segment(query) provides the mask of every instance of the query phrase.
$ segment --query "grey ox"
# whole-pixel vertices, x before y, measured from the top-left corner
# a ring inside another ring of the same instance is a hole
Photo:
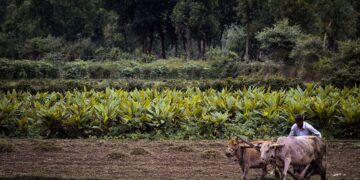
[[[325,167],[324,162],[326,155],[326,146],[324,142],[318,137],[314,136],[298,136],[294,137],[279,137],[276,143],[272,142],[261,143],[261,160],[267,163],[271,162],[277,164],[275,165],[279,167],[283,167],[281,174],[281,178],[284,180],[286,179],[287,173],[290,165],[297,166],[305,167],[300,175],[300,179],[302,179],[306,176],[310,176],[314,174],[319,174],[322,180],[326,180],[326,165]],[[308,169],[312,172],[307,172]]]
[[[267,173],[267,165],[263,163],[264,162],[260,160],[260,151],[255,149],[256,148],[252,148],[244,142],[236,137],[229,140],[227,149],[225,151],[225,155],[230,158],[231,157],[235,156],[236,157],[239,164],[243,173],[242,178],[243,180],[247,180],[247,176],[250,168],[261,168],[262,170],[262,174],[261,178],[263,178]],[[251,141],[252,144],[256,145],[260,143],[265,143],[270,142],[272,141]]]

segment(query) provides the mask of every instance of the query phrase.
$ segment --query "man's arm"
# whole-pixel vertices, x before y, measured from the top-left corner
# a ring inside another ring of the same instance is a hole
[[[308,124],[307,125],[307,129],[312,133],[317,136],[321,138],[322,137],[320,132],[313,127],[312,125]]]
[[[294,125],[293,127],[292,125],[291,130],[288,136],[296,136],[295,129]]]

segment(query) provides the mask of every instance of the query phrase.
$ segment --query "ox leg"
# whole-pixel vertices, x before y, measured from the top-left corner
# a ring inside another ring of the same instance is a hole
[[[280,169],[276,166],[275,165],[274,171],[275,175],[275,179],[280,179],[281,175],[281,173]]]
[[[290,166],[291,160],[288,158],[287,157],[284,161],[284,168],[282,174],[282,179],[285,180],[286,180],[287,172]]]
[[[321,180],[327,180],[326,175],[326,165],[324,166],[322,162],[317,163],[319,164],[319,170],[321,178]]]
[[[324,160],[316,160],[318,161],[313,161],[312,165],[314,170],[316,171],[312,174],[319,174],[321,178],[321,180],[327,180],[326,175],[326,164],[324,165],[323,163],[327,163],[322,161]]]
[[[310,172],[305,175],[304,179],[309,180],[310,180],[311,176],[317,173],[315,171],[314,169],[310,169]]]
[[[266,177],[267,171],[267,166],[266,165],[262,167],[262,174],[260,179],[264,179],[265,175]]]
[[[303,179],[305,177],[306,173],[309,168],[311,164],[308,164],[302,171],[300,175],[300,178]]]
[[[248,167],[244,167],[243,170],[243,174],[242,179],[244,180],[248,180],[247,177],[249,168]]]

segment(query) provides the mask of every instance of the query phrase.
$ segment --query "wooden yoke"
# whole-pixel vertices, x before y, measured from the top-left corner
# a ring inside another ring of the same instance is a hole
[[[246,144],[250,146],[251,148],[255,148],[256,150],[260,152],[260,151],[259,147],[256,146],[250,142],[247,141],[242,138],[237,136],[237,138],[241,140]]]

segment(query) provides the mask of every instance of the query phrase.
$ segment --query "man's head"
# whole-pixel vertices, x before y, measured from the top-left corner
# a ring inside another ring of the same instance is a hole
[[[295,120],[296,123],[299,128],[302,128],[303,127],[304,117],[301,115],[296,115]]]

